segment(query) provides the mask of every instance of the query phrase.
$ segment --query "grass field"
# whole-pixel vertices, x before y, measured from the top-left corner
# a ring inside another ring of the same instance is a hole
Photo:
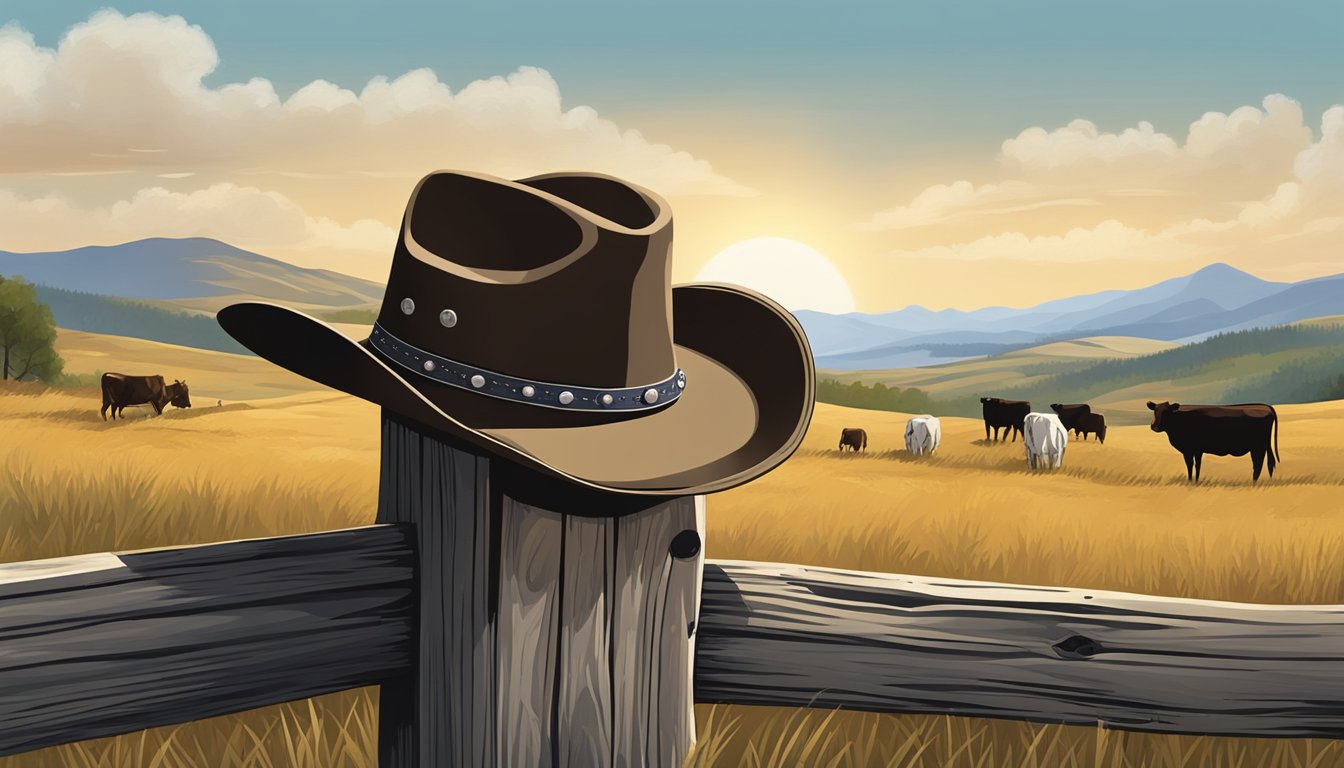
[[[1344,402],[1281,407],[1283,462],[1274,479],[1252,486],[1248,458],[1207,459],[1204,485],[1189,487],[1180,455],[1144,426],[1114,428],[1105,444],[1072,442],[1062,471],[1028,474],[1020,444],[985,444],[979,421],[947,418],[939,455],[912,461],[900,449],[904,415],[820,406],[800,453],[764,479],[709,499],[706,553],[712,558],[788,561],[849,568],[1261,602],[1344,603]],[[0,393],[0,522],[0,561],[311,531],[369,523],[374,515],[377,477],[377,407],[327,391],[307,391],[265,400],[226,399],[226,404],[115,424],[97,418],[98,392],[8,384]],[[901,716],[735,707],[697,707],[701,743],[690,764],[698,766],[1237,766],[1344,767],[1344,746],[1325,741],[1220,739],[1129,734],[1102,729],[935,716]],[[227,717],[0,759],[0,768],[19,766],[253,766],[357,767],[374,765],[376,696],[366,689]],[[871,436],[868,454],[840,456],[833,448],[843,426],[863,426]],[[192,389],[210,392],[216,375],[201,360]]]

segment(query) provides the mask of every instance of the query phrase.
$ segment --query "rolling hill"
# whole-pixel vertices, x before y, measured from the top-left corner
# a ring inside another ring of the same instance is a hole
[[[1037,345],[1045,342],[1096,336],[1126,336],[1185,343],[1228,331],[1280,325],[1307,318],[1344,313],[1344,274],[1288,284],[1266,281],[1224,264],[1212,264],[1194,273],[1131,291],[1107,291],[1053,301],[1025,309],[994,307],[968,312],[954,310],[932,311],[914,305],[895,312],[871,315],[856,313],[837,316],[808,310],[797,313],[812,342],[819,367],[837,370],[902,368],[942,363],[973,356]]]
[[[1297,403],[1329,399],[1344,372],[1344,322],[1320,319],[1271,328],[1227,332],[1188,345],[1129,338],[1098,338],[1058,342],[972,360],[925,368],[855,372],[821,370],[819,377],[904,388],[917,387],[933,396],[932,413],[973,417],[980,412],[979,396],[1030,400],[1036,410],[1045,410],[1050,402],[1090,402],[1114,423],[1129,424],[1148,421],[1147,401]]]
[[[20,275],[32,283],[83,293],[160,302],[191,311],[211,313],[228,304],[247,299],[274,301],[308,311],[375,308],[382,300],[382,285],[330,271],[302,268],[208,238],[152,238],[113,246],[93,246],[58,252],[26,253],[0,252],[0,275]]]

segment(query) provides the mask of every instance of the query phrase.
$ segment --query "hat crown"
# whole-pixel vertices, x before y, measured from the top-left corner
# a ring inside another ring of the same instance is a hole
[[[420,349],[470,365],[517,377],[588,387],[630,387],[665,379],[675,370],[670,301],[671,216],[667,204],[655,194],[613,178],[595,174],[551,174],[515,182],[460,172],[440,172],[425,177],[412,193],[400,233],[379,323],[387,332]]]

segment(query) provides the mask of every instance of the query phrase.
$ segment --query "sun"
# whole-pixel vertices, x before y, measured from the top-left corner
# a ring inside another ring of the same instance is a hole
[[[696,275],[696,281],[734,283],[762,292],[790,310],[808,309],[837,314],[852,312],[855,308],[854,298],[846,279],[835,265],[817,250],[801,242],[781,237],[759,237],[734,244],[717,253]]]

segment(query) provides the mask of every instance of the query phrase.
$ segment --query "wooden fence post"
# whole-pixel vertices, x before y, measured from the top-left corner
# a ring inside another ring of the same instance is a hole
[[[383,686],[380,707],[380,764],[385,768],[453,766],[680,766],[694,742],[692,675],[693,647],[703,569],[704,497],[682,497],[656,503],[586,493],[479,454],[432,431],[384,412],[378,521],[414,523],[419,565],[418,648],[410,675]]]

